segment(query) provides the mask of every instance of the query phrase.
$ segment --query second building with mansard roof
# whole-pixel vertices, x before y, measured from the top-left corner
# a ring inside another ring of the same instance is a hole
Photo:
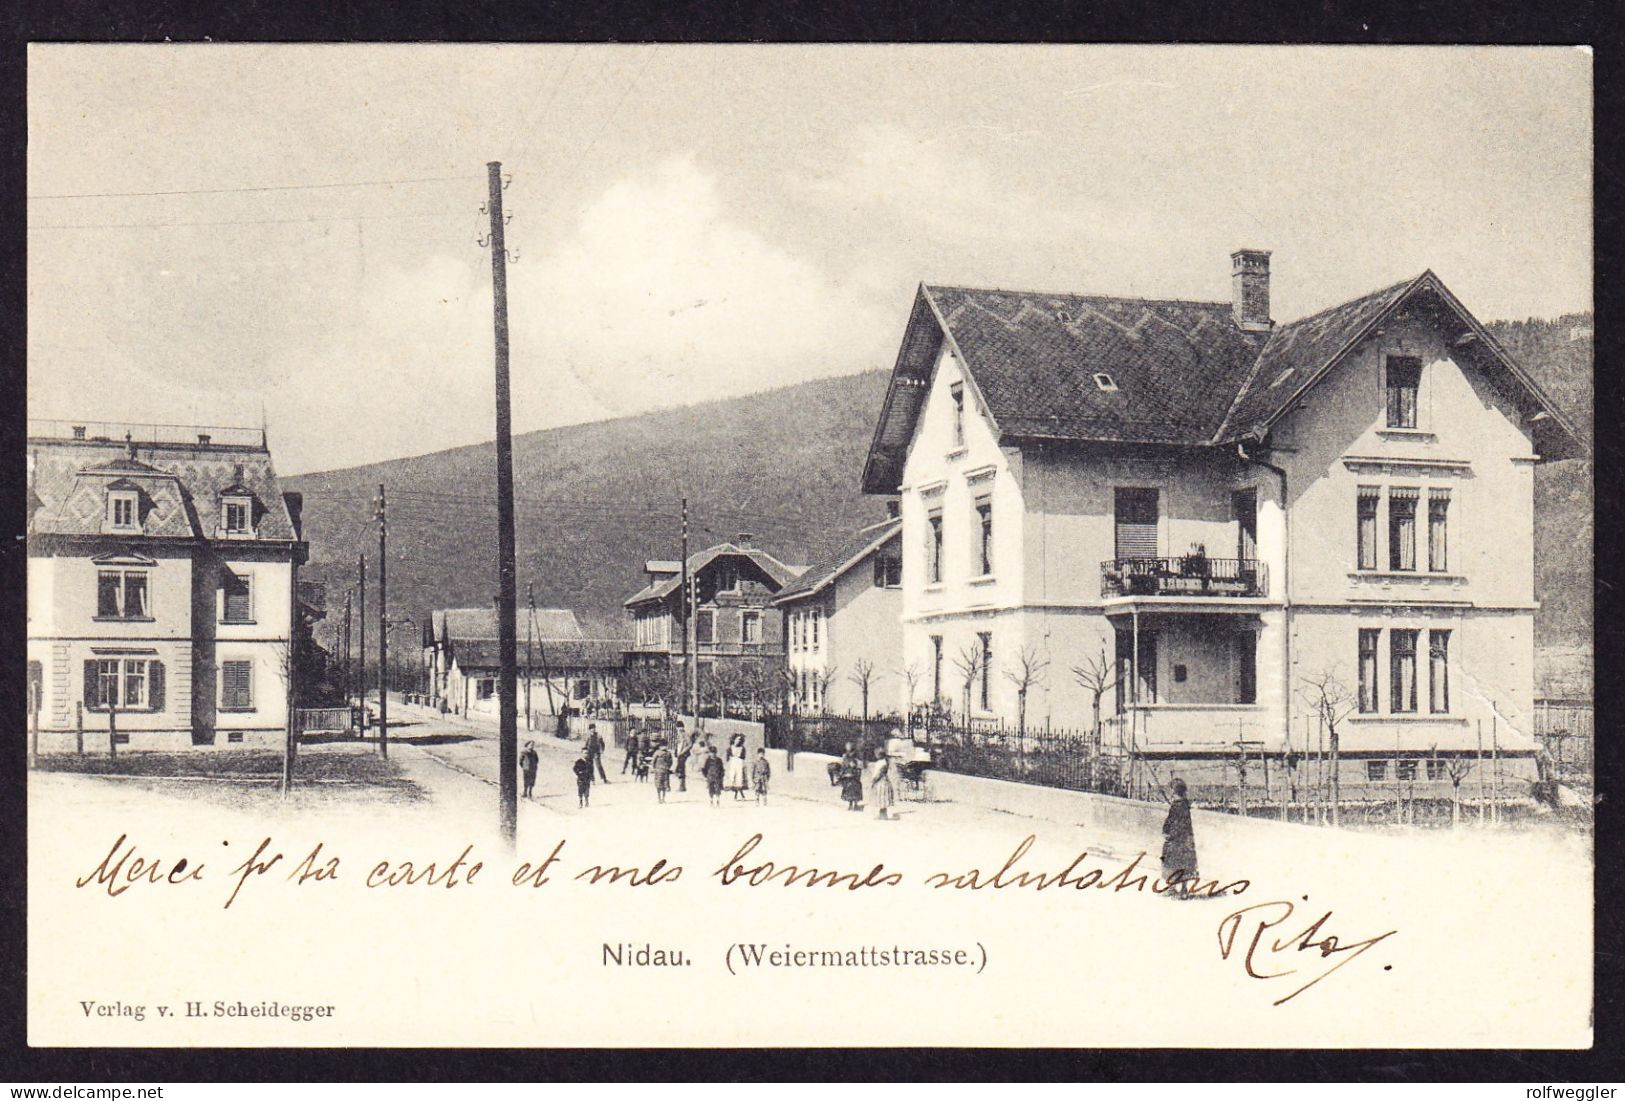
[[[1524,366],[1510,357],[1432,271],[1293,322],[1270,317],[1270,253],[1241,249],[1231,256],[1231,299],[1195,302],[922,285],[914,301],[862,475],[865,491],[899,498],[903,563],[902,663],[927,670],[921,692],[978,721],[1016,718],[1022,668],[1044,670],[1025,692],[1026,723],[1093,731],[1092,699],[1075,671],[1099,667],[1107,682],[1102,741],[1170,764],[1234,759],[1238,742],[1275,753],[1301,748],[1311,685],[1333,680],[1355,703],[1342,740],[1351,784],[1442,775],[1438,754],[1464,753],[1480,722],[1526,763],[1533,748],[1533,464],[1582,452],[1584,445]]]

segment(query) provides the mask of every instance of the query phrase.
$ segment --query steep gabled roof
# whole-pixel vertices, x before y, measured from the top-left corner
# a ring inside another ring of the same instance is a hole
[[[1245,331],[1235,323],[1229,302],[1171,301],[920,285],[865,465],[862,488],[869,493],[895,493],[939,351],[945,342],[959,359],[1001,442],[1032,438],[1205,447],[1263,435],[1277,418],[1403,303],[1426,298],[1452,320],[1453,335],[1472,342],[1462,356],[1508,388],[1528,411],[1545,413],[1541,453],[1562,454],[1585,444],[1525,369],[1504,351],[1430,270],[1263,334]],[[1096,375],[1109,376],[1111,386],[1098,385]]]
[[[813,596],[888,544],[898,540],[901,529],[901,519],[891,518],[869,526],[856,533],[834,552],[808,569],[779,593],[771,603],[777,606]]]
[[[1402,307],[1418,306],[1448,320],[1453,354],[1466,365],[1478,368],[1518,401],[1528,412],[1545,414],[1535,429],[1541,452],[1552,457],[1583,453],[1587,446],[1573,426],[1523,366],[1512,358],[1430,269],[1417,276],[1275,329],[1214,439],[1215,444],[1262,437],[1284,413]]]
[[[731,542],[724,542],[691,555],[688,560],[688,572],[691,576],[719,557],[732,554],[747,557],[781,588],[799,575],[801,571],[784,563],[766,552],[754,547],[742,548]],[[682,583],[681,573],[650,583],[625,601],[624,606],[628,607],[645,602],[662,599],[677,589]]]

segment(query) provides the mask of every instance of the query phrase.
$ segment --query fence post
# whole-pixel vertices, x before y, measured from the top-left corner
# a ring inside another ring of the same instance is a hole
[[[84,737],[83,704],[81,700],[75,704],[76,754],[80,756],[84,755]]]
[[[117,741],[116,730],[116,705],[110,701],[108,712],[109,719],[108,742],[109,760],[116,759],[116,745]]]

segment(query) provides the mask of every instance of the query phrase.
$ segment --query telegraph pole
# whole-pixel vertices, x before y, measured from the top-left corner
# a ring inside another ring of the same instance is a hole
[[[358,637],[357,666],[353,680],[359,704],[362,708],[363,720],[365,712],[366,673],[365,669],[366,649],[366,562],[364,553],[358,556],[358,596],[359,607],[357,621],[359,625]]]
[[[343,697],[349,701],[350,677],[352,618],[353,593],[346,593],[341,650],[342,657],[341,666],[341,682]]]
[[[502,203],[503,183],[500,162],[488,162],[489,213],[494,323],[499,596],[498,601],[499,641],[499,774],[500,828],[510,847],[515,841],[517,818],[517,665],[514,516],[505,241]]]
[[[682,524],[681,531],[680,576],[680,590],[679,607],[681,611],[682,651],[683,660],[681,669],[684,687],[684,711],[690,713],[688,690],[690,668],[692,664],[689,641],[689,623],[692,617],[692,610],[689,603],[688,549],[689,527],[687,498],[683,497],[681,501]]]
[[[387,531],[386,522],[386,504],[384,483],[378,485],[377,512],[379,544],[378,569],[379,596],[378,601],[378,645],[379,661],[378,680],[380,697],[379,718],[379,751],[381,756],[388,757],[387,693],[388,689],[387,666],[387,613],[386,548]]]
[[[533,652],[535,603],[534,599],[533,582],[527,582],[527,601],[528,607],[525,673],[525,703],[526,731],[533,730],[532,692],[533,668],[532,664]]]

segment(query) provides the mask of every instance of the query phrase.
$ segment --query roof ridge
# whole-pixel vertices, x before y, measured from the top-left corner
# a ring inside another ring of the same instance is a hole
[[[1160,304],[1229,307],[1233,304],[1227,300],[1175,298],[1039,289],[1025,289],[991,286],[973,286],[960,284],[921,282],[927,290],[951,290],[1010,294],[1014,295],[1106,299],[1115,301]]]

